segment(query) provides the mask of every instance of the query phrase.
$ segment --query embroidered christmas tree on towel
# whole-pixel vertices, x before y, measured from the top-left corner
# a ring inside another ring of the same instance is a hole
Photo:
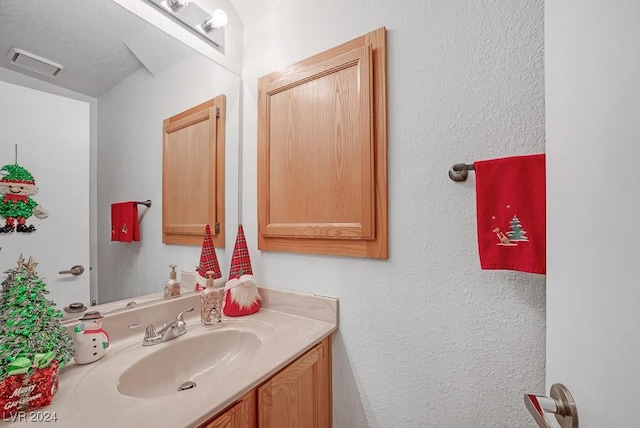
[[[514,215],[509,225],[509,229],[506,233],[506,235],[497,227],[492,230],[497,235],[500,242],[496,245],[509,246],[518,246],[517,242],[528,242],[528,238],[524,229],[519,219]],[[495,219],[495,216],[492,218]]]

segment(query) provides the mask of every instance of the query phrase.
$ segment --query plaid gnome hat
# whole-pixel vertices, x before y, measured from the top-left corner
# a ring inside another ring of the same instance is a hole
[[[223,313],[228,316],[239,316],[248,315],[257,312],[260,308],[260,302],[262,299],[259,293],[258,288],[253,276],[250,257],[242,225],[239,225],[237,236],[232,257],[229,275],[229,281],[226,283],[223,298]]]
[[[199,285],[206,287],[206,272],[213,270],[214,286],[216,286],[224,284],[224,280],[221,271],[217,257],[211,233],[210,226],[206,224],[199,264],[196,268],[197,277],[196,278]]]
[[[242,225],[239,225],[237,236],[231,261],[231,265],[229,275],[229,279],[238,278],[243,275],[253,275],[250,257]]]

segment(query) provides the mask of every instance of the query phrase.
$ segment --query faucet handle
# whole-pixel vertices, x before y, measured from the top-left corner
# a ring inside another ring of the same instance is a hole
[[[177,317],[176,318],[176,323],[183,323],[185,322],[183,317],[186,312],[190,312],[194,311],[194,307],[192,307],[190,308],[185,310],[179,313]]]
[[[144,342],[152,340],[157,337],[158,337],[158,334],[152,324],[147,322],[133,322],[129,324],[129,329],[144,326],[146,327],[144,339],[142,340],[146,341]]]
[[[183,317],[186,312],[190,312],[194,311],[194,307],[192,307],[179,313],[174,322],[173,325],[176,331],[176,335],[181,335],[186,333],[187,326],[185,321]]]

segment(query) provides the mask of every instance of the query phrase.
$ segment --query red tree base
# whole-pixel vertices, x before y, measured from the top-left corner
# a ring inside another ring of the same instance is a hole
[[[12,375],[0,382],[0,410],[3,420],[18,412],[31,410],[47,406],[52,402],[53,396],[56,392],[58,388],[58,363],[54,360],[49,367],[42,369],[36,369],[30,373],[17,375]]]

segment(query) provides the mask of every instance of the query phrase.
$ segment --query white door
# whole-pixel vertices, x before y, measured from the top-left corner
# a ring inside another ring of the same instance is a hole
[[[637,396],[640,383],[640,198],[640,0],[564,0],[545,2],[545,29],[548,229],[547,320],[547,388],[554,383],[563,383],[571,392],[576,402],[581,428],[640,428],[640,407]]]
[[[17,164],[24,168],[32,175],[39,192],[30,197],[48,211],[48,217],[39,220],[35,215],[27,219],[27,225],[33,225],[36,230],[31,233],[10,232],[0,234],[0,271],[16,266],[20,254],[32,258],[39,263],[35,269],[45,282],[50,293],[49,298],[55,302],[60,309],[72,302],[82,302],[89,307],[89,148],[90,124],[88,103],[35,90],[0,81],[0,167],[16,163],[14,147],[17,143]],[[78,276],[57,273],[78,264],[85,268],[85,272]],[[0,228],[7,223],[4,218],[0,218]]]

